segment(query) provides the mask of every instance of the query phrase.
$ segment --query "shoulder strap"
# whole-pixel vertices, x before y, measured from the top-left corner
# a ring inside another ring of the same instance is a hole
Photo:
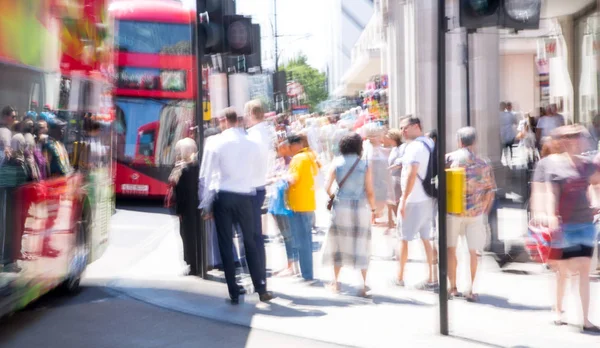
[[[414,139],[425,146],[430,153],[433,151],[433,150],[426,141],[425,141],[419,137],[420,138]]]
[[[339,183],[338,186],[338,190],[341,189],[343,185],[354,170],[360,161],[361,159],[359,156],[355,162],[350,169]]]
[[[416,139],[415,140],[424,145],[427,150],[428,150],[430,157],[433,155],[433,149],[428,145],[426,141],[422,140],[422,138],[420,137]],[[418,178],[422,181],[420,182],[424,182],[425,178],[421,178],[417,171],[417,178]],[[432,159],[430,158],[428,162]],[[407,146],[410,145],[409,143]]]

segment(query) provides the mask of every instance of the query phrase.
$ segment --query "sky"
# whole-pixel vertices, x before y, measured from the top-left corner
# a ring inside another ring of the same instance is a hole
[[[279,61],[281,65],[301,52],[307,55],[309,64],[320,70],[325,70],[327,59],[327,38],[328,24],[326,14],[329,0],[236,0],[237,13],[253,17],[253,22],[261,25],[263,61],[263,68],[268,69],[274,68],[274,46],[272,25],[273,21],[273,2],[277,1],[277,16],[279,43],[279,50],[281,57]],[[195,6],[195,0],[182,0],[191,6]]]

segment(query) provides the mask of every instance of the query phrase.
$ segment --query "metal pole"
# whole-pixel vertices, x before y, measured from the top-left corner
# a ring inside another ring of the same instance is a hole
[[[277,14],[277,0],[273,0],[274,12],[274,34],[275,54],[275,70],[277,73],[279,64],[278,63],[279,59],[278,46],[278,35]]]
[[[446,128],[446,100],[445,89],[446,80],[445,75],[446,71],[445,67],[446,63],[445,41],[446,29],[445,0],[438,0],[438,56],[437,79],[437,118],[439,137],[437,144],[438,148],[438,167],[440,170],[438,177],[438,192],[440,192],[438,199],[438,214],[439,218],[438,227],[439,243],[438,247],[439,251],[439,296],[440,318],[440,333],[443,335],[448,335],[448,300],[447,277],[448,264],[447,261],[447,249],[446,222],[447,208],[445,164],[445,158],[446,146],[445,142]]]
[[[200,13],[204,10],[205,0],[196,0],[196,16],[195,21],[192,21],[192,27],[194,31],[193,35],[196,60],[196,70],[197,78],[196,91],[195,118],[198,134],[196,135],[198,147],[198,163],[201,163],[203,151],[204,137],[203,100],[203,85],[202,66],[204,54],[204,48],[205,36],[200,23]],[[207,278],[207,242],[205,225],[202,218],[200,210],[197,210],[199,237],[196,241],[197,268],[199,272],[199,276],[205,279]]]
[[[464,58],[465,56],[465,62],[464,62],[466,70],[466,91],[467,89],[466,98],[466,110],[467,108],[466,117],[466,122],[467,126],[471,126],[471,109],[470,86],[470,45],[469,41],[471,30],[466,28],[466,38],[465,53]]]

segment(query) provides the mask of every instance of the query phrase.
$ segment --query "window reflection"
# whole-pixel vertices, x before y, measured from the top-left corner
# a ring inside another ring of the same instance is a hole
[[[190,26],[185,24],[163,23],[157,23],[130,21],[118,21],[118,34],[115,40],[116,49],[125,52],[129,52],[153,54],[159,54],[182,55],[191,54],[191,30]]]

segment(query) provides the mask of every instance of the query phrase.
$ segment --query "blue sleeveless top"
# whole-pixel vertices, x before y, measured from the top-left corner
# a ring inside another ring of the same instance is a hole
[[[360,160],[352,173],[346,180],[343,186],[336,195],[337,199],[344,200],[361,200],[366,199],[365,183],[365,179],[367,167],[367,162],[364,160]],[[354,164],[358,157],[356,154],[337,157],[334,161],[336,181],[339,184]]]

